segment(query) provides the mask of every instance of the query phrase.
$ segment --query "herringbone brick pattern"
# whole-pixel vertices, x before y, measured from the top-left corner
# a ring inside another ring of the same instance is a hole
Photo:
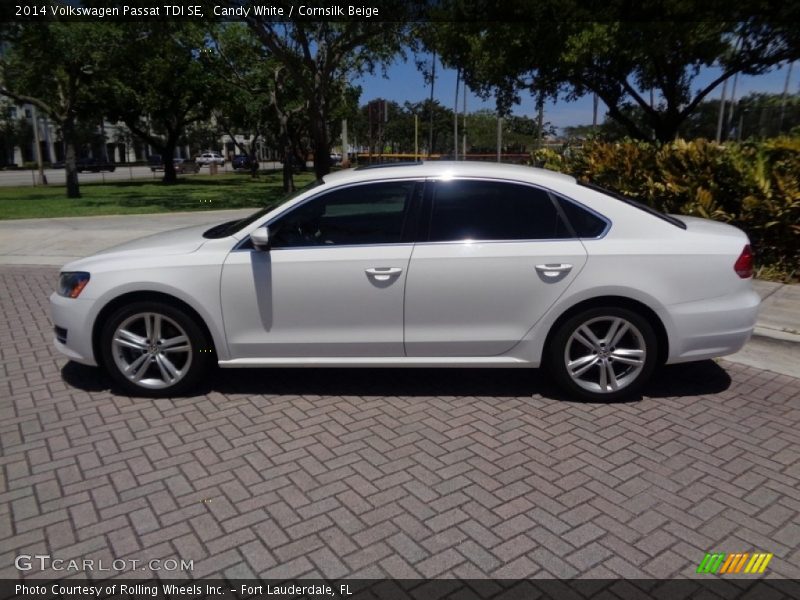
[[[800,380],[722,362],[666,368],[640,402],[588,405],[557,399],[551,386],[536,372],[493,370],[324,370],[224,371],[200,396],[167,400],[132,399],[109,392],[106,379],[93,369],[70,365],[53,351],[46,301],[57,275],[52,268],[0,268],[0,318],[2,322],[0,416],[0,577],[19,577],[12,563],[18,554],[45,554],[67,560],[176,558],[195,561],[191,576],[335,577],[690,577],[706,551],[773,551],[768,575],[800,578]]]

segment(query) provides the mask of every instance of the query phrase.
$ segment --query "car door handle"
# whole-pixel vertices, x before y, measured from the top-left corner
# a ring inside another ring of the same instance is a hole
[[[378,281],[386,281],[393,277],[402,273],[402,269],[395,267],[382,267],[378,268],[369,268],[365,271],[367,275]]]
[[[544,275],[544,276],[554,278],[564,273],[569,272],[572,268],[572,264],[565,264],[544,264],[536,265],[535,269]]]

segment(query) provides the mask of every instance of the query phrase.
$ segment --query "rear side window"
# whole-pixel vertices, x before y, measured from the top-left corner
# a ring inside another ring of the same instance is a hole
[[[638,201],[611,190],[606,189],[591,183],[578,181],[578,184],[593,190],[604,194],[658,218],[684,230],[687,229],[686,224],[675,216],[663,213],[649,206],[643,201]]]
[[[607,224],[604,220],[586,209],[573,202],[559,196],[555,196],[556,200],[572,228],[574,235],[580,238],[595,238],[601,235],[606,228]],[[563,237],[573,237],[572,232],[565,228]]]
[[[504,182],[468,180],[438,181],[435,185],[428,241],[497,240],[555,239],[564,236],[559,234],[559,215],[547,192],[534,187]]]

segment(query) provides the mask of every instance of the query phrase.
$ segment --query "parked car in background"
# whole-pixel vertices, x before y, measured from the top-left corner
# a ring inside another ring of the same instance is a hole
[[[173,161],[176,173],[184,174],[185,173],[195,173],[199,172],[200,166],[195,159],[174,158]]]
[[[154,172],[160,170],[164,170],[164,166],[162,156],[157,154],[148,156],[148,165],[150,169]]]
[[[107,171],[112,172],[117,168],[114,162],[97,158],[82,158],[77,161],[77,168],[78,172],[85,172],[83,171],[94,172]]]
[[[116,168],[116,164],[112,162],[90,157],[76,158],[76,168],[79,173],[87,171],[90,172],[97,172],[104,171],[113,172]],[[65,169],[65,161],[58,161],[51,164],[51,168],[56,169]]]
[[[752,285],[753,256],[746,233],[732,226],[702,218],[661,214],[642,203],[578,182],[570,176],[531,167],[473,162],[428,162],[344,170],[329,174],[276,207],[271,205],[244,219],[153,235],[65,265],[51,303],[56,347],[73,361],[102,366],[126,393],[157,396],[181,395],[207,375],[215,362],[222,367],[546,367],[570,398],[604,402],[638,393],[658,365],[710,359],[739,351],[753,332],[760,300]]]
[[[238,154],[233,157],[231,161],[231,165],[234,170],[245,170],[249,171],[253,165],[253,162],[250,155],[244,154]]]
[[[205,152],[199,155],[195,158],[196,161],[199,165],[204,166],[214,164],[224,166],[225,162],[225,158],[221,154],[214,152],[208,151],[210,152]]]
[[[173,161],[176,173],[195,173],[199,172],[200,166],[195,159],[174,158]],[[165,170],[162,158],[160,155],[151,155],[148,160],[148,165],[152,172],[161,171]]]

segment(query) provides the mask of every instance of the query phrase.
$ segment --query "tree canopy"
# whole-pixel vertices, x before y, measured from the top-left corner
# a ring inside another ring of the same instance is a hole
[[[28,103],[55,122],[60,129],[65,142],[67,197],[80,197],[76,163],[76,128],[79,119],[101,118],[103,96],[100,89],[106,57],[107,40],[102,30],[92,23],[69,23],[40,21],[4,28],[4,40],[6,47],[0,55],[0,94],[21,104]]]
[[[161,153],[165,169],[164,182],[169,183],[177,180],[172,159],[177,145],[189,126],[208,119],[219,98],[221,83],[203,62],[203,54],[209,52],[205,25],[187,21],[164,21],[137,21],[110,25],[106,31],[115,35],[117,42],[111,49],[106,43],[105,58],[108,64],[104,90],[105,112],[110,119],[123,121],[130,130]]]
[[[331,118],[336,112],[337,106],[345,97],[346,84],[353,77],[386,66],[402,49],[406,27],[402,22],[352,21],[337,23],[322,21],[274,22],[267,18],[249,17],[247,22],[270,56],[276,60],[296,84],[308,103],[309,132],[314,154],[314,169],[318,178],[330,171]]]
[[[737,73],[758,75],[786,61],[800,57],[798,18],[800,10],[796,4],[774,4],[774,12],[762,13],[764,3],[753,1],[723,4],[715,2],[703,7],[680,0],[646,1],[636,4],[615,0],[600,5],[574,0],[520,0],[508,3],[497,0],[443,0],[441,14],[451,22],[430,24],[422,37],[428,46],[437,50],[448,65],[460,68],[470,87],[486,96],[496,94],[500,110],[507,111],[523,91],[541,97],[561,97],[571,100],[594,93],[607,105],[609,116],[621,124],[633,137],[663,141],[674,139],[684,121],[714,88]],[[646,119],[640,123],[630,119],[623,109],[628,103],[638,107]],[[701,70],[716,67],[717,75],[703,86],[697,83]],[[507,20],[493,22],[487,17],[502,10]]]

